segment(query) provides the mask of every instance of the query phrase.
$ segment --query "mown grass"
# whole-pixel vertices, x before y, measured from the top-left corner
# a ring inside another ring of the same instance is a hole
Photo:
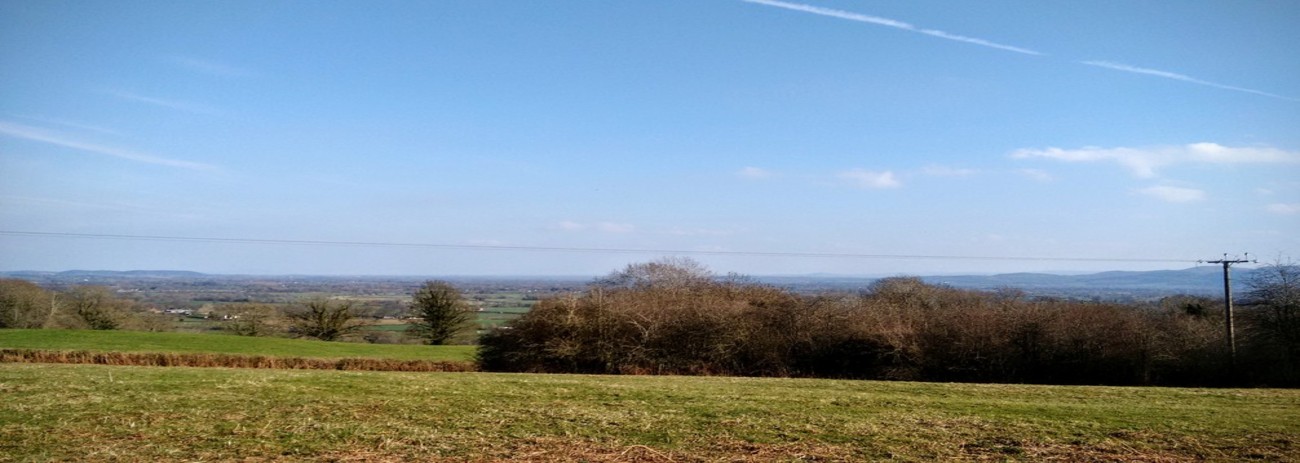
[[[359,358],[401,360],[474,361],[475,346],[439,346],[353,343],[347,342],[328,342],[292,339],[192,333],[73,330],[40,330],[0,329],[0,348],[34,349],[41,350],[112,352],[199,353],[335,359],[344,358]]]
[[[1089,461],[1295,461],[1300,433],[1300,390],[1266,390],[1038,386],[702,377],[634,377],[465,373],[398,373],[124,367],[77,365],[0,364],[0,460],[7,461],[758,461],[966,460]]]

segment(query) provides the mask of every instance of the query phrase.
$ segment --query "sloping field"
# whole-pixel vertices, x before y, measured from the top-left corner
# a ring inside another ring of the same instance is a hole
[[[0,348],[71,351],[184,353],[222,354],[331,359],[350,358],[400,360],[473,361],[475,346],[439,346],[353,343],[347,342],[330,342],[277,338],[236,336],[232,335],[161,332],[105,331],[87,330],[3,329],[0,333]]]
[[[990,460],[1065,461],[1296,461],[1300,423],[1300,391],[1268,389],[1200,389],[1034,386],[703,377],[630,377],[467,373],[403,373],[127,367],[86,365],[0,364],[0,461],[640,461],[647,462],[734,461]]]

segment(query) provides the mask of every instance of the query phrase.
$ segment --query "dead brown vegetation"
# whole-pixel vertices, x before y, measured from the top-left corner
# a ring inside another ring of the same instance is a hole
[[[844,462],[888,460],[915,461],[930,459],[967,462],[1028,461],[1117,463],[1121,462],[1170,463],[1201,461],[1232,461],[1232,455],[1202,449],[1203,454],[1170,452],[1162,449],[1138,449],[1120,440],[1086,444],[1074,443],[1035,442],[1012,438],[987,438],[951,445],[938,445],[910,455],[898,455],[882,449],[866,449],[858,446],[808,442],[788,443],[760,443],[740,441],[724,441],[687,451],[640,445],[613,445],[574,439],[527,438],[505,446],[480,449],[481,455],[465,457],[419,457],[421,461],[476,463],[505,462],[553,463],[558,462],[627,463],[746,463],[799,461],[818,462]],[[324,459],[343,462],[389,462],[410,461],[410,455],[394,455],[378,452],[357,451],[328,454]],[[1284,455],[1273,453],[1255,455],[1261,461],[1292,461]],[[1197,448],[1197,442],[1187,441],[1179,444]]]
[[[1015,291],[980,292],[927,284],[917,278],[902,277],[883,279],[859,293],[809,297],[739,279],[700,278],[698,267],[674,268],[671,262],[634,265],[597,283],[581,295],[543,300],[528,314],[505,328],[490,332],[481,339],[480,366],[490,371],[769,376],[1061,384],[1158,385],[1292,384],[1294,375],[1252,360],[1264,347],[1244,349],[1236,370],[1232,368],[1221,336],[1222,317],[1206,299],[1177,297],[1155,304],[1128,304],[1030,299]],[[1249,317],[1243,317],[1243,344],[1253,346]]]
[[[30,282],[13,279],[0,279],[0,329],[7,328],[29,329],[34,328],[94,329],[100,330],[123,329],[146,331],[162,331],[170,328],[164,317],[150,312],[147,308],[127,299],[120,298],[107,288],[98,286],[74,286],[62,292],[50,291]]]

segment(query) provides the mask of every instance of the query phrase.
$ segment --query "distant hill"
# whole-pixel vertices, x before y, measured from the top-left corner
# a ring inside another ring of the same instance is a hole
[[[210,276],[204,273],[189,271],[167,270],[142,270],[118,271],[75,270],[57,272],[48,275],[55,275],[59,277],[67,277],[71,278],[86,277],[94,277],[103,278],[107,277],[126,278],[156,278],[171,279],[194,278],[204,278]]]
[[[1206,266],[1179,270],[1143,271],[1113,271],[1080,275],[1062,275],[1035,273],[1017,273],[982,276],[940,276],[922,277],[927,282],[971,289],[994,289],[1004,287],[1016,288],[1032,292],[1039,292],[1043,290],[1085,290],[1128,291],[1220,295],[1223,289],[1222,268]],[[1234,290],[1249,279],[1252,269],[1241,268],[1233,270]]]
[[[1088,274],[1068,275],[1041,273],[1015,273],[988,275],[952,275],[919,277],[928,283],[965,289],[992,290],[1003,288],[1021,289],[1030,295],[1073,298],[1130,299],[1149,299],[1176,294],[1222,296],[1222,268],[1215,266],[1205,266],[1179,270],[1143,271],[1112,271]],[[803,276],[757,277],[760,282],[801,290],[862,290],[879,278],[816,274]],[[1233,268],[1233,291],[1244,291],[1253,269]]]
[[[1089,274],[1067,275],[1044,273],[1014,273],[990,275],[921,276],[925,282],[966,289],[987,290],[1014,288],[1036,296],[1097,299],[1150,299],[1175,294],[1218,296],[1222,295],[1222,272],[1219,266],[1204,266],[1180,270],[1140,271],[1112,271]],[[72,270],[60,272],[38,272],[32,271],[0,272],[2,277],[80,285],[83,281],[102,284],[126,280],[220,280],[224,281],[293,279],[350,280],[387,280],[400,281],[425,278],[412,276],[370,277],[318,277],[302,275],[259,276],[216,275],[190,271],[164,270],[102,271],[86,270]],[[857,291],[865,289],[880,278],[826,274],[790,276],[757,276],[754,280],[808,293],[823,291]],[[438,277],[451,280],[489,280],[499,282],[560,279],[560,277],[535,277],[502,276],[498,277]],[[1233,270],[1234,291],[1244,291],[1253,269],[1239,268]],[[591,277],[565,277],[579,285],[589,281]]]

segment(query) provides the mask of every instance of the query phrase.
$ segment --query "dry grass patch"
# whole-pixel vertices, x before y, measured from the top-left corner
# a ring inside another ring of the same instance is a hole
[[[358,358],[330,359],[185,353],[150,353],[34,350],[28,349],[0,349],[0,363],[35,363],[84,364],[128,366],[227,368],[332,370],[418,372],[458,372],[475,371],[475,364],[468,362],[405,360]]]
[[[1296,461],[1295,436],[1300,434],[1300,390],[1064,387],[741,378],[660,377],[169,368],[11,363],[0,365],[0,461],[306,461],[559,462],[976,461]]]

